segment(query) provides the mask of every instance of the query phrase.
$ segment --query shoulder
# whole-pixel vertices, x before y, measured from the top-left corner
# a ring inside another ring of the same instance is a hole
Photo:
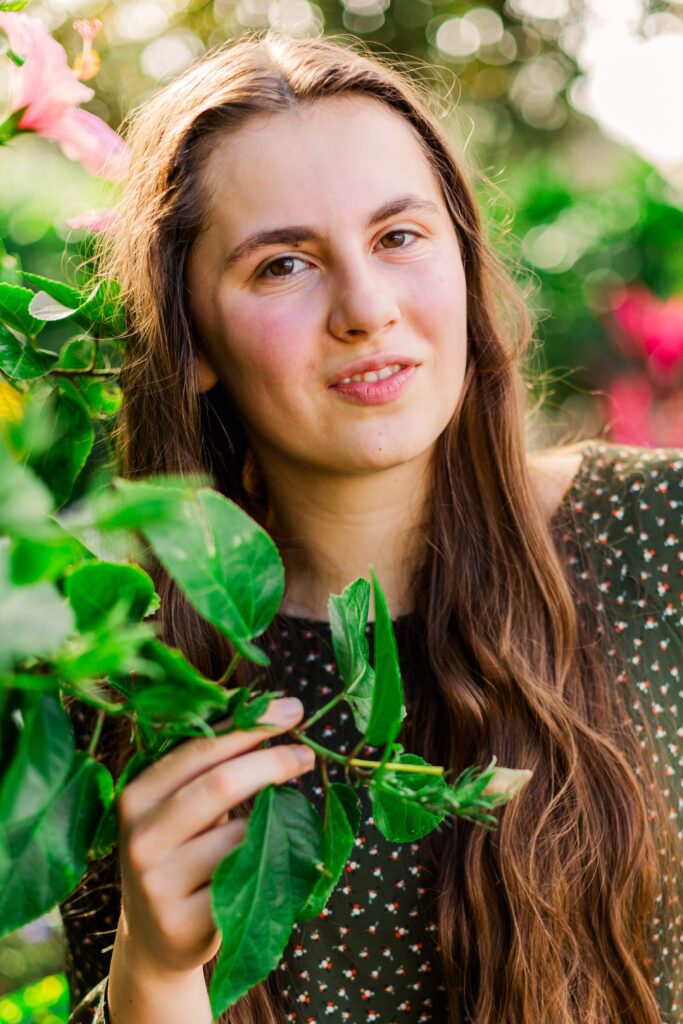
[[[570,446],[550,448],[528,453],[528,462],[533,486],[550,519],[571,487],[575,484],[577,503],[580,509],[590,506],[593,520],[604,517],[631,524],[648,522],[653,529],[660,529],[671,522],[680,535],[683,518],[683,448],[649,448],[619,444],[597,439],[590,439]]]
[[[548,521],[550,521],[561,504],[576,477],[584,458],[584,452],[587,442],[580,442],[570,446],[548,448],[527,453],[527,460],[532,486]]]

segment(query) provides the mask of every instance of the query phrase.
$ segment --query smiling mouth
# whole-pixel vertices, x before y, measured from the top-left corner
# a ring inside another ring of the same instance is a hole
[[[405,364],[395,363],[397,364],[391,364],[377,371],[368,371],[362,374],[358,374],[348,377],[336,382],[335,386],[342,384],[348,384],[354,382],[377,382],[388,378],[406,367]]]

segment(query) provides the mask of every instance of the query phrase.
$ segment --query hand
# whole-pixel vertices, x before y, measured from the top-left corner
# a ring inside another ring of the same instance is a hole
[[[276,727],[234,732],[214,738],[195,738],[184,742],[150,766],[123,789],[117,803],[122,889],[121,926],[136,958],[157,976],[184,974],[200,968],[219,950],[221,939],[211,916],[210,880],[219,862],[244,839],[248,818],[229,819],[229,811],[270,784],[281,784],[310,770],[316,761],[313,753],[306,745],[285,745],[256,749],[265,739],[293,728],[303,717],[302,703],[293,701],[293,714],[285,715],[286,700],[274,700],[259,721]]]

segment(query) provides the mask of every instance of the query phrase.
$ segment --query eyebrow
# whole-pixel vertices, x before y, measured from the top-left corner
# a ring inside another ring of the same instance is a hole
[[[260,248],[276,244],[294,245],[309,241],[323,242],[324,236],[313,227],[301,225],[283,227],[258,231],[249,236],[236,246],[227,256],[224,263],[225,270]],[[418,209],[432,214],[441,212],[434,202],[426,200],[416,194],[406,193],[384,203],[369,216],[365,228],[369,228],[389,218],[410,209]]]

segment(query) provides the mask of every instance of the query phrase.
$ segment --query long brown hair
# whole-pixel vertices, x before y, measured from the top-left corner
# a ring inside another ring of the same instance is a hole
[[[188,255],[202,225],[201,170],[217,134],[223,137],[257,115],[287,111],[326,96],[353,93],[376,97],[409,122],[431,163],[460,241],[468,294],[468,362],[458,410],[438,441],[430,513],[422,560],[412,579],[416,613],[401,644],[409,710],[403,740],[407,748],[458,772],[469,764],[486,764],[495,753],[499,764],[533,769],[533,781],[505,810],[495,832],[461,821],[428,837],[438,898],[439,942],[452,1022],[487,1024],[659,1024],[647,939],[661,881],[680,855],[655,771],[620,697],[597,606],[597,591],[575,592],[566,577],[561,549],[532,490],[525,441],[527,409],[524,362],[534,337],[523,295],[487,242],[472,188],[422,87],[384,58],[333,39],[301,39],[270,33],[249,35],[213,51],[133,113],[127,137],[133,154],[115,238],[101,251],[102,269],[122,284],[128,327],[120,440],[121,471],[127,476],[210,471],[218,489],[268,525],[268,496],[238,419],[221,386],[198,395],[195,359],[198,343],[184,280]],[[226,640],[202,621],[157,565],[161,635],[216,679],[232,654]],[[272,975],[220,1018],[224,1024],[271,1024],[282,1019]]]

